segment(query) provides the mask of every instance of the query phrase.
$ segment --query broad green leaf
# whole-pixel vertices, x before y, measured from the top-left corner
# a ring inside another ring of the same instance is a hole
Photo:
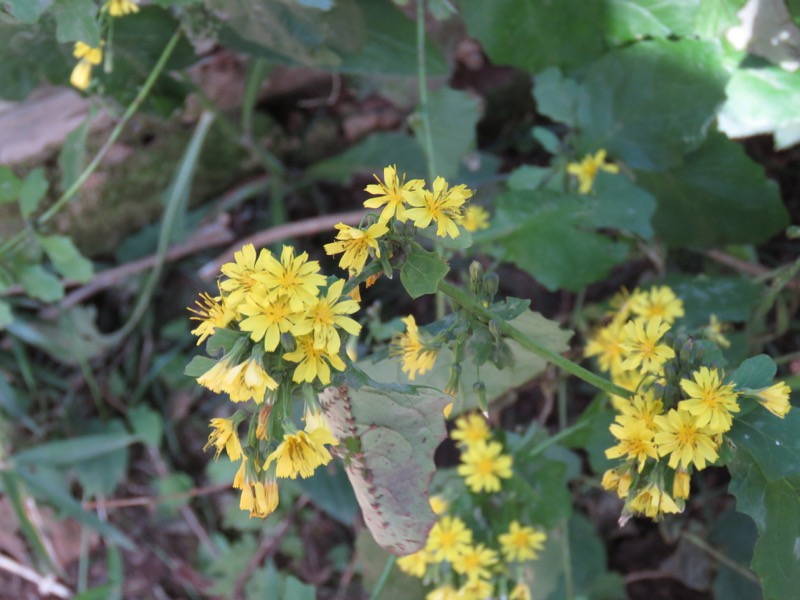
[[[531,135],[545,150],[554,155],[559,153],[561,145],[561,139],[551,130],[544,127],[537,126],[532,129]]]
[[[427,251],[417,244],[413,244],[411,253],[407,255],[400,272],[400,281],[413,300],[423,295],[435,293],[439,283],[449,270],[446,260],[434,252]]]
[[[720,37],[725,32],[740,22],[737,13],[748,0],[716,0],[714,1],[701,1],[695,17],[694,32],[697,36],[707,39],[714,39]]]
[[[11,14],[24,23],[35,23],[39,18],[52,4],[53,0],[8,0],[7,3]]]
[[[98,20],[96,16],[98,6],[91,0],[54,0],[52,11],[56,21],[56,37],[58,42],[63,43],[81,41],[93,47],[98,47],[100,43],[100,30]]]
[[[722,54],[717,43],[688,39],[677,41],[649,40],[609,52],[587,69],[579,99],[576,147],[578,155],[592,153],[601,148],[607,149],[611,160],[621,160],[633,168],[656,171],[681,164],[685,153],[696,149],[702,144],[717,107],[724,99],[724,88],[729,76],[722,63]]]
[[[384,391],[365,386],[358,389],[343,386],[327,388],[320,396],[320,403],[333,433],[340,442],[337,452],[341,455],[368,528],[380,546],[396,554],[405,555],[421,549],[436,518],[428,503],[428,486],[435,470],[432,453],[447,433],[441,409],[450,401],[446,395],[422,389],[416,392]]]
[[[22,26],[0,21],[0,61],[0,98],[11,100],[22,100],[41,83],[67,84],[74,62],[57,42],[49,20],[44,19],[42,23],[29,26]]]
[[[61,299],[64,294],[64,289],[60,280],[56,276],[45,270],[40,264],[32,264],[27,266],[20,272],[20,282],[28,295],[44,302],[51,302]]]
[[[716,245],[739,243],[758,243],[766,241],[789,224],[788,215],[775,182],[767,178],[762,167],[751,160],[742,147],[719,133],[713,133],[701,147],[687,156],[684,164],[660,173],[638,172],[638,182],[658,199],[658,207],[654,219],[656,234],[671,246]]]
[[[93,275],[93,266],[91,261],[82,256],[69,237],[61,235],[53,235],[49,236],[37,236],[40,244],[52,262],[55,269],[65,277],[83,283],[89,281]]]
[[[498,208],[492,229],[483,236],[476,236],[476,242],[483,242],[489,234],[495,241],[494,255],[523,269],[550,290],[563,289],[580,290],[590,283],[603,278],[613,266],[623,261],[628,253],[628,246],[593,231],[597,201],[591,198],[567,195],[547,190],[535,191],[514,191],[504,194],[497,199]]]
[[[594,187],[594,198],[595,205],[592,214],[592,224],[599,228],[611,228],[629,232],[648,240],[653,238],[653,232],[651,221],[656,209],[656,200],[650,193],[638,186],[625,175],[600,172],[597,176]]]
[[[18,452],[13,455],[14,463],[22,465],[43,465],[60,466],[71,465],[109,453],[128,446],[138,440],[135,436],[123,435],[116,433],[101,433],[65,440],[46,442],[30,449]]]
[[[196,378],[201,376],[213,367],[218,361],[214,359],[199,355],[193,357],[191,361],[187,365],[184,371],[184,374],[190,377]]]
[[[579,103],[584,90],[575,80],[564,77],[560,69],[554,67],[550,67],[535,75],[534,80],[533,93],[538,111],[554,120],[573,127],[577,126],[578,120]]]
[[[752,519],[741,513],[731,511],[724,514],[714,522],[710,533],[709,542],[726,556],[744,568],[751,563],[754,546],[757,536],[757,529]],[[730,600],[761,600],[762,596],[759,585],[728,566],[720,563],[713,585],[714,598]]]
[[[127,417],[129,423],[136,437],[146,445],[157,449],[160,445],[163,432],[163,425],[161,415],[144,404],[140,404],[128,410]]]
[[[86,151],[86,145],[90,121],[88,117],[84,122],[71,132],[67,136],[59,153],[58,162],[61,175],[61,191],[64,192],[70,188],[78,178],[83,170],[85,165]]]
[[[352,526],[357,518],[359,511],[358,503],[344,470],[338,462],[326,469],[317,469],[312,477],[298,480],[298,485],[308,497],[312,498],[315,505],[335,519],[348,526]]]
[[[730,380],[735,383],[737,389],[742,389],[746,388],[757,390],[772,385],[777,370],[777,366],[770,356],[763,354],[746,359],[730,376]]]
[[[604,44],[604,7],[602,2],[586,2],[582,0],[562,0],[555,2],[544,0],[462,0],[459,5],[470,36],[478,40],[494,63],[513,66],[532,71],[537,71],[551,66],[570,67],[584,64],[602,52]]]
[[[685,315],[681,322],[690,328],[698,327],[709,322],[710,315],[714,314],[722,322],[742,322],[747,321],[762,292],[762,286],[742,277],[720,277],[704,275],[696,276],[676,276],[668,278],[662,282],[671,287],[677,296],[684,301]]]
[[[373,173],[383,178],[383,168],[388,165],[395,165],[399,176],[405,173],[408,179],[425,177],[425,165],[424,154],[419,144],[410,136],[395,132],[387,133],[380,132],[373,134],[341,153],[312,165],[305,173],[305,178],[330,180],[346,185],[351,181],[354,174],[365,173]]]
[[[0,166],[0,204],[11,202],[15,201],[18,197],[21,185],[21,181],[16,176],[12,170],[8,167]]]
[[[800,71],[788,72],[776,66],[766,65],[759,68],[741,68],[734,71],[726,88],[727,99],[720,110],[718,118],[720,130],[732,138],[740,138],[763,134],[774,134],[776,149],[780,150],[795,145],[800,139],[800,112],[796,109],[800,101]]]
[[[116,488],[125,478],[129,464],[129,444],[139,440],[134,436],[129,436],[125,427],[120,420],[114,420],[106,422],[94,421],[87,430],[91,434],[82,438],[96,437],[101,440],[99,445],[103,446],[103,440],[98,436],[116,436],[120,439],[128,440],[128,444],[113,449],[107,446],[104,452],[72,462],[65,464],[72,468],[85,494],[89,497],[105,497],[112,496]]]
[[[0,300],[0,330],[2,330],[9,324],[13,321],[13,314],[10,306],[7,302]]]
[[[19,202],[20,208],[23,218],[28,219],[38,208],[40,202],[46,195],[49,185],[43,168],[37,167],[28,173],[22,182],[19,192]]]
[[[606,32],[612,44],[617,45],[646,38],[666,38],[672,35],[691,35],[696,13],[701,3],[696,0],[676,0],[666,3],[659,0],[611,0],[607,3],[608,9],[608,23]]]
[[[758,465],[750,454],[741,448],[737,448],[731,461],[727,464],[731,477],[728,490],[736,499],[736,510],[749,516],[756,524],[759,531],[763,531],[766,521],[766,509],[764,503],[765,490],[768,482]]]
[[[463,156],[475,146],[475,128],[481,116],[481,104],[478,98],[466,92],[443,87],[430,94],[428,108],[430,116],[432,144],[437,175],[442,177],[453,185]],[[421,120],[415,129],[419,143],[424,148],[423,127]]]
[[[765,409],[759,407],[751,412],[734,420],[734,424],[727,437],[745,452],[752,457],[768,482],[773,482],[782,478],[800,475],[800,410],[791,410],[782,420]]]
[[[546,181],[554,175],[553,169],[527,165],[523,165],[510,173],[507,183],[510,189],[515,190],[534,190],[538,189],[544,185]]]
[[[503,483],[503,487],[519,499],[525,507],[524,515],[516,514],[509,517],[531,522],[549,529],[562,522],[572,514],[572,504],[566,477],[568,465],[560,461],[548,459],[538,455],[535,459],[520,458],[515,467],[516,476]]]

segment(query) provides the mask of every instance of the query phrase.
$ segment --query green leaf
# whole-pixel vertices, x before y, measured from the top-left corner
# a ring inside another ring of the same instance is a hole
[[[435,253],[427,251],[415,243],[410,254],[406,258],[400,272],[400,279],[404,287],[411,297],[415,299],[423,295],[435,293],[439,283],[449,270],[446,260]]]
[[[70,188],[75,182],[83,171],[85,165],[86,151],[86,143],[89,129],[90,119],[87,118],[81,125],[68,134],[59,153],[58,162],[61,174],[61,191],[64,192]]]
[[[405,555],[421,549],[436,518],[428,503],[428,486],[435,470],[433,452],[446,434],[442,410],[449,400],[445,394],[419,389],[416,394],[393,391],[382,391],[366,386],[358,389],[343,387],[328,387],[320,396],[320,403],[335,437],[343,442],[337,451],[342,455],[347,473],[361,507],[365,523],[380,546],[396,554]],[[346,450],[354,445],[358,447],[358,451]]]
[[[226,353],[231,351],[234,346],[239,340],[248,338],[250,336],[245,332],[239,332],[231,329],[223,328],[216,328],[214,333],[206,340],[206,350],[208,354],[214,356],[221,352]]]
[[[687,156],[685,164],[661,173],[638,172],[638,182],[658,199],[658,207],[654,220],[654,226],[659,237],[672,246],[715,245],[764,242],[788,225],[789,219],[776,183],[766,177],[762,167],[751,160],[742,147],[718,133],[713,133],[701,147]]]
[[[21,182],[9,167],[0,166],[0,204],[16,201],[21,187]]]
[[[770,356],[762,354],[748,359],[741,363],[737,370],[731,374],[730,380],[736,384],[736,388],[740,390],[746,388],[757,390],[772,385],[775,376],[777,371],[777,366]]]
[[[584,90],[575,80],[564,77],[560,69],[553,66],[538,73],[534,76],[533,92],[538,111],[554,120],[558,121],[573,127],[577,126],[578,120],[579,103]]]
[[[74,59],[69,59],[61,46],[56,42],[54,33],[46,18],[41,24],[26,26],[12,24],[0,20],[0,38],[3,42],[0,46],[0,98],[11,100],[22,100],[41,83],[67,84],[74,63]]]
[[[452,183],[458,173],[461,160],[465,154],[475,146],[475,128],[481,116],[481,104],[478,98],[466,92],[443,87],[430,94],[428,108],[430,116],[432,142],[437,174]],[[424,147],[423,134],[423,127],[421,123],[415,129],[419,143]]]
[[[548,153],[555,155],[559,153],[561,145],[561,140],[555,133],[548,128],[537,126],[532,129],[532,136]]]
[[[25,23],[35,23],[39,18],[52,4],[53,0],[7,0],[6,4],[8,4],[10,12],[14,17]]]
[[[54,0],[52,11],[56,21],[56,40],[61,43],[82,41],[92,47],[100,47],[100,30],[97,16],[97,5],[91,0]]]
[[[37,167],[28,173],[23,181],[19,190],[19,203],[21,212],[24,219],[28,219],[37,209],[41,201],[46,195],[49,185],[43,168]]]
[[[736,497],[736,510],[749,516],[756,524],[759,531],[763,531],[766,521],[766,510],[764,504],[764,497],[767,481],[753,457],[741,448],[737,448],[731,461],[727,465],[731,475],[731,480],[729,484],[729,493]]]
[[[459,5],[470,36],[480,41],[493,63],[513,66],[532,71],[537,71],[551,66],[568,67],[581,65],[602,52],[604,44],[603,37],[604,3],[579,0],[562,0],[555,2],[544,0],[462,0]]]
[[[628,246],[593,231],[597,202],[591,198],[571,196],[548,190],[530,191],[517,190],[504,194],[497,199],[498,208],[491,231],[497,245],[493,252],[495,256],[516,265],[530,274],[551,291],[562,288],[578,291],[588,284],[605,277],[613,266],[623,261],[628,253]]]
[[[335,519],[348,526],[353,525],[359,513],[358,502],[344,470],[338,462],[326,469],[317,469],[312,477],[298,480],[298,484],[305,494],[313,500],[314,504]]]
[[[107,422],[94,421],[87,430],[94,435],[83,437],[112,436],[129,440],[128,444],[114,449],[109,449],[93,457],[87,457],[73,463],[68,463],[72,468],[85,494],[89,497],[102,496],[107,497],[113,495],[115,489],[124,479],[128,469],[129,461],[129,444],[138,440],[132,436],[128,436],[126,428],[121,421],[115,419]]]
[[[578,155],[592,153],[601,148],[607,149],[611,159],[623,161],[633,168],[656,171],[681,164],[684,153],[697,149],[705,139],[706,131],[718,105],[724,98],[724,89],[728,75],[722,63],[722,54],[717,43],[685,39],[680,41],[650,40],[609,52],[587,69],[579,99],[576,147]]]
[[[139,439],[147,446],[157,448],[160,446],[163,433],[163,425],[161,415],[142,403],[128,410],[127,417],[135,436]]]
[[[743,322],[748,320],[753,308],[760,298],[763,286],[741,277],[720,277],[700,275],[696,276],[672,276],[662,282],[671,287],[677,296],[684,300],[685,315],[681,322],[690,328],[698,327],[709,322],[710,315],[714,313],[721,322]]]
[[[424,178],[426,169],[423,151],[415,139],[400,133],[380,133],[373,134],[341,153],[312,165],[305,173],[305,177],[313,180],[320,179],[338,182],[346,186],[352,179],[353,175],[361,173],[373,173],[382,177],[383,168],[388,165],[396,165],[399,176],[404,172],[408,179]]]
[[[27,294],[32,297],[45,302],[52,302],[61,299],[64,294],[64,289],[60,280],[55,276],[47,271],[41,265],[35,264],[24,266],[20,274],[20,282]]]
[[[656,209],[656,200],[651,194],[640,187],[624,175],[599,172],[594,185],[595,197],[595,204],[592,216],[592,222],[595,227],[616,229],[636,234],[647,240],[653,239],[653,231],[651,221]]]
[[[610,42],[617,45],[646,38],[666,38],[673,35],[686,36],[693,33],[697,13],[701,4],[696,0],[675,0],[665,3],[660,0],[611,0],[608,4],[608,23],[606,31]]]
[[[81,255],[70,238],[62,235],[53,235],[49,236],[37,236],[40,244],[52,262],[55,269],[65,277],[81,283],[89,282],[93,275],[93,266],[91,261]]]
[[[139,440],[136,436],[122,435],[118,433],[102,433],[79,437],[71,439],[47,442],[30,449],[21,451],[12,456],[15,463],[21,465],[43,465],[58,466],[71,465],[97,457],[126,447]]]
[[[527,165],[523,165],[511,172],[508,179],[507,183],[510,189],[515,190],[535,190],[540,188],[554,173],[553,169]]]
[[[10,306],[7,302],[0,300],[0,331],[13,321],[14,317]]]
[[[714,523],[710,534],[709,541],[729,558],[743,567],[750,564],[757,535],[757,529],[752,519],[741,513],[731,511],[725,513]],[[761,600],[762,596],[759,585],[728,566],[719,563],[717,572],[713,585],[714,598],[723,598],[727,600]]]
[[[800,475],[800,411],[792,410],[782,420],[764,409],[758,408],[747,414],[734,419],[734,424],[727,436],[745,452],[751,456],[769,483],[785,477]]]
[[[214,359],[199,355],[193,357],[191,361],[187,365],[184,371],[184,374],[190,377],[196,378],[201,376],[213,367],[218,361]]]
[[[695,17],[694,29],[694,33],[702,38],[709,39],[719,38],[723,33],[739,23],[739,19],[737,13],[745,4],[747,0],[719,0],[715,2],[701,2]]]
[[[189,491],[194,487],[194,482],[188,474],[183,472],[174,472],[158,479],[156,485],[159,496],[167,496],[180,494],[184,494]],[[180,507],[187,505],[190,499],[188,495],[160,502],[158,506],[158,510],[160,514],[166,517],[174,517]]]
[[[776,149],[781,150],[794,145],[800,140],[800,115],[796,109],[800,100],[800,71],[788,72],[776,66],[766,65],[757,68],[737,69],[733,74],[726,88],[727,99],[721,108],[718,118],[720,130],[732,138],[740,138],[763,134],[774,134]]]

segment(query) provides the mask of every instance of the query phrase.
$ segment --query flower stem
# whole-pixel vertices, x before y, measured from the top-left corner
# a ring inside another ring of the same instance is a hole
[[[626,397],[631,396],[631,392],[591,372],[559,354],[541,345],[527,335],[523,333],[494,313],[480,305],[473,297],[460,289],[442,280],[438,286],[438,290],[449,297],[462,308],[486,322],[495,321],[498,325],[499,330],[507,337],[517,342],[522,346],[567,372],[611,395]]]
[[[378,600],[383,590],[397,558],[393,553],[387,560],[383,571],[370,597],[370,600]]]

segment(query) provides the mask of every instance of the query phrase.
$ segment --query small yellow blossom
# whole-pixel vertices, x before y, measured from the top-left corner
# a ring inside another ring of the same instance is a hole
[[[633,421],[640,422],[653,431],[657,431],[657,427],[655,423],[655,417],[659,415],[663,414],[664,408],[663,403],[660,399],[656,399],[652,390],[636,392],[630,399],[618,404],[618,409],[622,414],[618,416],[616,420],[622,425],[626,425]]]
[[[203,450],[205,450],[212,446],[216,447],[215,459],[217,459],[224,448],[231,461],[239,460],[242,456],[242,448],[232,420],[224,418],[212,418],[210,424],[213,429]]]
[[[679,469],[674,472],[673,489],[673,496],[677,499],[688,499],[690,494],[690,475],[685,469]]]
[[[480,413],[470,413],[472,414],[463,415],[456,419],[455,427],[449,436],[461,445],[468,447],[476,443],[488,441],[490,437],[490,430],[485,418]]]
[[[780,418],[784,418],[791,408],[789,397],[791,389],[785,382],[779,382],[771,386],[754,392],[758,401],[768,410]]]
[[[485,600],[493,597],[494,587],[492,582],[482,579],[470,578],[459,588],[457,596],[458,600]]]
[[[278,383],[263,369],[263,361],[259,358],[250,357],[247,361],[236,366],[227,375],[224,389],[228,394],[233,402],[242,402],[252,399],[258,404],[263,404],[267,390],[274,390],[278,388]]]
[[[400,570],[408,574],[421,579],[425,576],[428,565],[432,563],[431,553],[423,549],[409,555],[401,557],[397,559],[397,565]]]
[[[674,349],[664,344],[657,344],[670,328],[668,324],[663,322],[659,316],[651,319],[636,319],[627,323],[624,328],[625,339],[623,343],[623,347],[628,355],[620,367],[627,370],[640,368],[644,371],[652,373],[660,372],[662,364],[675,356]]]
[[[677,405],[680,411],[687,411],[693,415],[698,427],[707,427],[712,433],[721,433],[730,429],[732,425],[732,414],[740,410],[737,400],[739,393],[735,391],[733,384],[722,384],[718,370],[701,367],[692,374],[694,381],[682,379],[680,383],[682,389],[690,398],[682,401]]]
[[[330,354],[338,353],[341,343],[337,328],[341,328],[354,336],[358,335],[362,326],[346,315],[359,311],[359,303],[349,297],[341,298],[343,287],[346,281],[339,279],[330,286],[325,294],[318,297],[315,302],[308,306],[304,313],[296,319],[291,331],[294,336],[312,335],[315,349],[324,349]]]
[[[665,323],[672,324],[679,318],[684,316],[684,312],[683,301],[675,295],[671,288],[667,286],[655,287],[648,291],[637,294],[631,305],[632,312],[645,319],[650,319],[656,317],[660,317]]]
[[[509,600],[532,600],[532,596],[531,591],[529,587],[526,583],[522,582],[518,582],[512,590],[509,596]]]
[[[607,458],[613,459],[624,456],[628,459],[638,461],[638,470],[641,474],[648,457],[658,461],[658,454],[653,442],[654,432],[643,421],[632,419],[624,424],[617,422],[611,424],[609,428],[612,434],[619,440],[619,444],[606,450],[605,454]]]
[[[267,260],[273,255],[267,250],[262,248],[257,256],[254,244],[245,244],[240,250],[234,253],[234,261],[222,265],[221,271],[227,278],[218,283],[220,288],[225,293],[228,306],[232,309],[238,309],[240,304],[251,294],[255,293],[258,297],[262,297],[267,293],[264,286],[254,275],[266,273]]]
[[[627,466],[619,470],[615,469],[608,469],[603,475],[601,482],[601,486],[606,490],[616,492],[619,498],[627,498],[632,482],[632,478],[630,470]]]
[[[580,194],[587,194],[591,192],[597,175],[600,170],[614,174],[619,173],[619,167],[614,164],[606,162],[606,150],[602,149],[597,151],[594,155],[586,155],[581,162],[568,163],[567,172],[572,175],[578,178]]]
[[[248,460],[244,457],[233,482],[233,488],[241,490],[240,509],[249,511],[251,518],[265,518],[276,510],[279,502],[279,492],[277,483],[273,477],[267,477],[267,481],[260,481]]]
[[[250,333],[250,338],[255,342],[263,341],[265,350],[270,353],[277,348],[280,342],[281,334],[288,332],[295,326],[295,320],[299,315],[290,306],[288,297],[280,297],[271,299],[251,293],[239,306],[239,311],[245,318],[239,324],[240,330]]]
[[[503,555],[508,562],[520,562],[536,559],[539,551],[543,548],[546,537],[545,533],[537,531],[533,527],[521,525],[519,521],[515,520],[510,523],[508,532],[502,534],[498,537]]]
[[[364,188],[366,192],[376,197],[368,199],[363,203],[366,208],[376,208],[384,207],[379,217],[379,222],[386,223],[394,216],[400,221],[406,221],[405,207],[411,197],[424,187],[425,182],[419,179],[415,179],[405,182],[405,173],[399,179],[395,165],[384,167],[383,182],[374,174],[377,184],[371,184]]]
[[[654,438],[660,456],[670,455],[669,466],[675,470],[679,465],[685,469],[692,463],[698,471],[705,468],[706,462],[713,463],[718,459],[717,444],[714,439],[715,432],[709,428],[699,426],[694,417],[686,411],[672,409],[665,415],[656,417],[656,422],[660,430]]]
[[[339,267],[348,270],[351,275],[357,275],[361,273],[372,250],[377,258],[381,258],[380,247],[377,239],[389,232],[388,228],[384,223],[379,221],[363,230],[340,223],[334,227],[339,230],[335,241],[324,246],[325,251],[329,255],[343,254],[339,262]]]
[[[228,356],[225,356],[206,372],[197,378],[197,382],[215,393],[221,393],[226,390],[229,381],[236,376],[235,370],[238,366],[230,364],[232,359]]]
[[[445,516],[438,522],[434,526],[429,533],[425,549],[430,552],[435,562],[446,561],[455,562],[472,541],[472,533],[461,519],[457,517]]]
[[[491,570],[498,562],[497,552],[491,548],[486,548],[484,544],[480,543],[475,545],[469,545],[465,547],[459,557],[453,561],[453,567],[456,572],[465,576],[471,579],[490,579],[492,574]]]
[[[709,324],[703,329],[703,333],[706,338],[723,348],[729,348],[731,344],[727,337],[722,332],[729,330],[730,326],[727,324],[721,323],[715,314],[711,314],[710,317]]]
[[[610,324],[597,330],[589,339],[585,351],[585,357],[597,356],[598,365],[603,372],[618,373],[622,372],[622,365],[625,353],[623,346],[625,339],[622,325],[613,320]]]
[[[418,373],[423,374],[432,368],[438,355],[438,350],[427,344],[423,341],[413,316],[408,316],[401,320],[406,326],[406,333],[395,333],[389,348],[389,356],[401,356],[402,364],[401,370],[408,374],[409,379],[413,381]]]
[[[276,475],[281,478],[288,478],[295,479],[298,475],[302,478],[311,477],[318,466],[327,465],[333,457],[324,444],[339,445],[337,441],[328,428],[317,428],[310,431],[299,431],[294,434],[284,434],[284,440],[267,458],[263,468],[268,469],[272,462],[276,462]]]
[[[415,226],[421,228],[426,228],[433,222],[437,225],[436,236],[445,237],[457,238],[460,233],[456,221],[462,217],[461,207],[474,194],[464,184],[449,188],[447,182],[441,177],[437,177],[433,184],[432,191],[423,189],[411,196],[408,201],[411,208],[407,209],[405,213],[406,218],[413,221]]]
[[[103,11],[107,11],[111,17],[119,17],[138,12],[139,11],[138,0],[108,0],[101,10]]]
[[[224,328],[234,319],[236,315],[234,311],[230,309],[224,297],[221,296],[213,297],[206,293],[201,293],[199,300],[195,302],[197,308],[188,307],[188,310],[198,316],[191,316],[190,320],[201,321],[197,328],[190,332],[194,335],[199,336],[197,343],[198,346],[208,337],[214,334],[216,328]]]
[[[490,225],[489,219],[490,215],[487,210],[480,206],[474,204],[467,207],[463,212],[462,216],[455,221],[470,233],[488,229]]]
[[[267,256],[264,263],[265,273],[257,273],[254,277],[264,285],[269,293],[268,299],[272,300],[282,297],[288,298],[291,311],[300,312],[315,302],[319,288],[325,285],[326,277],[319,272],[320,268],[318,261],[308,261],[308,254],[304,252],[298,256],[294,255],[295,249],[291,246],[283,246],[279,261],[273,256]]]
[[[298,363],[293,375],[293,381],[298,383],[303,382],[312,383],[316,377],[324,386],[331,382],[331,367],[339,371],[345,371],[346,365],[338,354],[329,352],[324,348],[316,348],[313,335],[307,335],[296,338],[297,347],[295,351],[283,354],[283,358],[288,361]]]
[[[94,48],[83,42],[79,41],[74,44],[73,56],[79,60],[73,69],[70,79],[70,83],[78,89],[83,90],[87,89],[91,80],[92,67],[100,64],[102,60],[102,50],[99,48]]]
[[[623,287],[610,299],[609,304],[612,310],[608,314],[613,317],[613,321],[619,324],[626,322],[632,313],[632,307],[644,293],[636,287],[631,293],[627,288]]]
[[[457,589],[456,589],[450,585],[444,585],[436,588],[426,595],[426,600],[461,600]]]
[[[472,492],[477,493],[484,491],[491,493],[499,492],[501,488],[501,479],[506,479],[512,477],[512,457],[503,453],[503,445],[498,442],[477,442],[467,447],[461,458],[461,463],[457,469],[458,474],[465,478],[465,482]]]
[[[630,502],[629,507],[634,511],[638,513],[642,513],[651,518],[658,519],[664,514],[671,513],[680,513],[681,510],[672,498],[661,488],[655,484],[650,484],[645,488]]]
[[[429,497],[429,503],[431,508],[435,515],[440,516],[444,515],[448,511],[449,507],[448,503],[442,496],[438,495],[434,495]]]

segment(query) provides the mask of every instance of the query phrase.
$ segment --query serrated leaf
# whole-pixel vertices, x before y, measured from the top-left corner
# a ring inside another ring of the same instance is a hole
[[[12,15],[24,23],[35,23],[39,18],[52,4],[53,0],[8,0],[7,2]]]
[[[380,546],[396,554],[405,555],[421,549],[436,518],[428,503],[428,487],[434,472],[433,452],[446,435],[442,410],[450,399],[446,395],[422,389],[418,390],[416,395],[364,387],[357,389],[344,387],[328,388],[320,396],[320,402],[334,437],[343,441],[349,438],[357,439],[361,451],[346,453],[342,458],[368,528]]]
[[[93,47],[100,47],[100,30],[97,16],[97,5],[91,0],[54,0],[52,11],[56,21],[56,37],[58,42],[63,43],[81,41]]]
[[[60,280],[55,276],[44,269],[41,265],[35,264],[28,265],[20,272],[20,282],[27,294],[32,297],[45,302],[50,302],[61,299],[64,294],[64,289]]]
[[[14,462],[21,465],[42,465],[59,466],[70,465],[100,456],[128,446],[138,441],[137,436],[103,433],[84,436],[72,439],[47,442],[30,449],[18,452],[13,455]]]
[[[15,201],[18,197],[21,185],[21,181],[16,176],[12,170],[8,167],[0,166],[0,204],[11,202]]]
[[[19,203],[21,212],[24,219],[28,219],[37,209],[41,201],[45,196],[49,186],[43,167],[37,167],[30,172],[23,180],[19,190]]]
[[[589,67],[579,95],[576,148],[578,155],[593,153],[604,147],[612,159],[622,161],[633,168],[656,171],[681,164],[685,153],[697,149],[703,142],[718,105],[723,101],[728,74],[723,65],[721,51],[717,43],[688,39],[678,41],[648,40],[610,52]]]
[[[772,385],[775,376],[777,371],[777,366],[771,357],[763,354],[746,359],[730,376],[730,380],[736,384],[736,388],[740,390],[745,388],[756,390]]]
[[[406,260],[400,271],[400,281],[413,300],[423,295],[435,293],[439,283],[450,269],[446,260],[435,253],[427,251],[417,244],[413,244],[411,253],[406,256]]]
[[[785,477],[800,475],[800,411],[792,410],[782,420],[761,407],[745,415],[734,419],[734,424],[727,436],[753,459],[769,483]]]
[[[665,3],[660,0],[611,0],[608,4],[608,23],[606,31],[610,41],[616,45],[645,38],[664,38],[674,35],[686,36],[692,34],[696,15],[700,3],[695,0],[675,0]]]
[[[788,225],[789,219],[776,184],[765,175],[762,167],[751,160],[740,145],[729,140],[719,133],[710,134],[703,146],[686,156],[685,164],[660,173],[641,172],[637,174],[638,182],[658,199],[658,207],[653,221],[657,235],[670,245],[679,247],[764,242]]]
[[[49,236],[38,236],[38,240],[52,262],[55,269],[65,277],[83,283],[87,282],[92,278],[94,271],[92,262],[82,255],[69,237],[60,235],[53,235]]]
[[[217,364],[218,360],[199,355],[193,357],[191,361],[186,366],[184,370],[184,374],[190,377],[196,378],[201,376]]]

